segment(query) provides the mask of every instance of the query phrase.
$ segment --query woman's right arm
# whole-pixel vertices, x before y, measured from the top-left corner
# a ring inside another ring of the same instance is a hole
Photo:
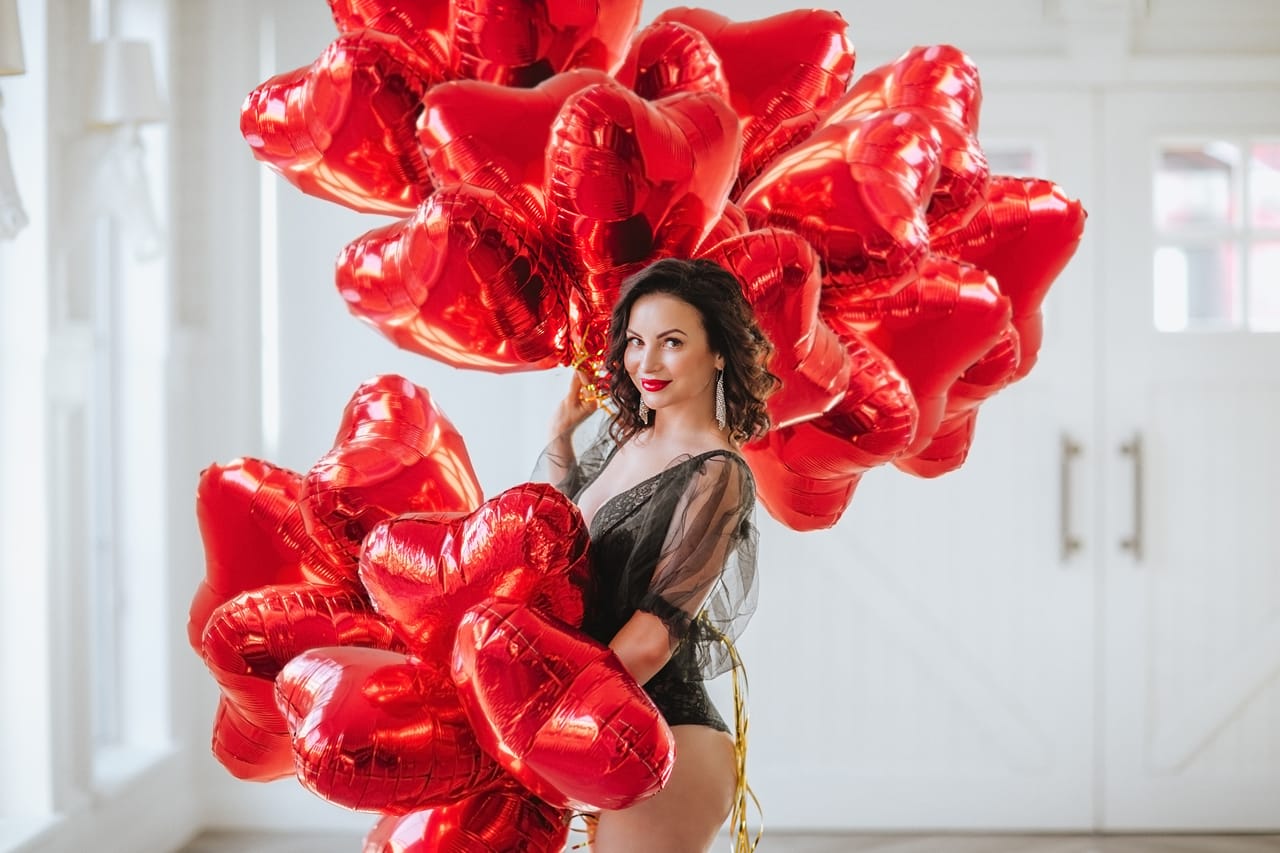
[[[572,375],[569,392],[556,408],[550,423],[549,443],[545,452],[548,469],[548,480],[553,483],[561,483],[569,477],[577,461],[572,439],[574,431],[597,410],[595,399],[583,401],[583,384],[581,375],[576,369]]]

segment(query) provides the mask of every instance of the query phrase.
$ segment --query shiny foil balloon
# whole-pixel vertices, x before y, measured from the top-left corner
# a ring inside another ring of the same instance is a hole
[[[375,30],[401,39],[418,54],[429,59],[434,65],[442,69],[448,67],[448,46],[446,36],[451,3],[447,0],[329,0],[332,16],[340,33],[350,33],[365,29]]]
[[[703,92],[716,94],[728,103],[730,94],[721,59],[704,34],[695,28],[674,22],[656,22],[635,35],[621,67],[615,72],[617,81],[647,100],[655,100],[683,92]]]
[[[541,226],[493,192],[461,185],[438,191],[412,218],[370,232],[346,247],[337,260],[336,283],[352,314],[368,323],[400,347],[457,367],[500,373],[545,369],[566,360],[569,333],[568,292]]]
[[[364,839],[363,853],[490,853],[562,853],[568,840],[569,830],[565,812],[549,805],[516,786],[463,798],[456,803],[399,816],[383,817]]]
[[[301,507],[308,532],[337,565],[346,567],[348,579],[355,580],[357,563],[364,537],[377,523],[406,512],[425,511],[467,512],[479,505],[482,493],[462,437],[443,413],[432,402],[426,390],[399,376],[384,374],[359,386],[346,406],[333,449],[312,467],[305,478]]]
[[[888,358],[909,383],[919,411],[919,422],[906,455],[917,453],[927,445],[943,420],[948,391],[959,376],[991,349],[1011,321],[1010,301],[1000,293],[994,280],[983,271],[949,259],[930,257],[922,268],[921,277],[898,295],[855,305],[823,304],[823,315],[835,330],[858,329]]]
[[[453,659],[453,676],[464,706],[482,746],[531,791],[551,805],[579,809],[624,809],[656,793],[665,785],[674,764],[674,739],[663,717],[610,649],[556,620],[550,620],[518,601],[491,599],[469,610],[459,628]]]
[[[720,215],[712,225],[710,230],[695,250],[694,257],[704,257],[717,244],[734,237],[739,237],[752,230],[744,211],[732,201],[727,201]]]
[[[1018,368],[1020,351],[1017,330],[1010,324],[989,350],[957,379],[948,390],[943,419],[929,444],[913,455],[898,458],[894,464],[901,470],[923,477],[934,477],[958,469],[965,461],[975,433],[977,409],[979,404],[1007,386],[1013,379]]]
[[[216,760],[236,778],[247,781],[267,782],[293,775],[294,763],[291,741],[287,731],[265,729],[247,718],[228,697],[222,695],[216,710],[213,724],[211,750]]]
[[[380,523],[367,537],[360,563],[360,579],[378,610],[426,662],[448,662],[459,622],[466,610],[493,595],[515,600],[568,624],[580,625],[583,617],[583,594],[590,578],[587,557],[589,537],[581,516],[570,500],[548,484],[527,483],[508,489],[467,515],[406,515]]]
[[[1051,285],[1074,254],[1081,238],[1087,214],[1079,201],[1069,197],[1051,181],[1027,178],[1000,177],[993,181],[985,206],[963,230],[936,240],[935,251],[978,266],[995,277],[1001,291],[1012,303],[1012,322],[1020,338],[1020,357],[1014,379],[1023,378],[1035,364],[1043,338],[1041,304]]]
[[[459,77],[518,87],[534,86],[560,71],[582,67],[611,71],[619,64],[628,40],[639,19],[641,0],[452,0],[449,35],[452,68]]]
[[[548,199],[555,231],[565,256],[572,261],[583,318],[576,332],[588,342],[584,349],[593,354],[602,349],[607,320],[623,278],[647,262],[661,256],[688,256],[718,218],[737,170],[740,148],[736,114],[716,94],[687,93],[649,102],[615,84],[601,84],[580,91],[567,100],[554,125],[548,156]]]
[[[339,36],[311,66],[271,78],[248,95],[241,109],[241,131],[257,159],[263,161],[304,192],[363,212],[405,215],[413,211],[432,191],[425,159],[416,142],[416,126],[424,94],[430,86],[443,80],[443,70],[413,51],[400,39],[370,30]]]
[[[915,434],[920,413],[910,386],[891,360],[857,329],[842,327],[837,331],[850,361],[849,382],[845,395],[826,413],[809,421],[774,430],[743,449],[754,474],[760,500],[772,516],[794,530],[815,530],[833,526],[847,508],[863,472],[893,460],[907,450]]]
[[[287,662],[304,650],[325,646],[352,645],[391,648],[399,647],[391,628],[376,614],[362,595],[344,587],[326,587],[303,583],[267,587],[240,595],[215,610],[202,637],[201,656],[228,701],[237,713],[227,723],[236,726],[250,725],[268,735],[283,735],[287,730],[274,702],[274,679]],[[215,741],[233,736],[215,732]]]
[[[349,808],[403,815],[431,805],[446,805],[488,789],[504,777],[501,767],[480,750],[451,684],[402,654],[371,648],[317,648],[294,657],[278,674],[275,698],[292,737],[297,776],[303,785],[326,799]]]
[[[304,581],[304,564],[313,568],[323,564],[326,558],[307,534],[297,502],[302,490],[302,476],[264,461],[243,457],[225,465],[213,464],[201,472],[196,497],[196,512],[205,554],[206,571],[189,608],[188,643],[199,653],[203,631],[212,611],[241,592],[267,585]]]
[[[916,112],[878,113],[866,119],[828,126],[780,157],[749,186],[737,200],[754,227],[774,226],[799,233],[817,250],[825,267],[823,300],[843,304],[893,294],[914,279],[928,251],[928,226],[924,215],[938,178],[941,143],[935,128]]]
[[[844,95],[853,73],[855,54],[846,34],[847,24],[837,12],[811,9],[794,10],[755,21],[737,22],[705,9],[677,8],[661,12],[655,23],[677,22],[702,32],[722,62],[730,93],[730,102],[742,121],[743,152],[737,188],[743,188],[779,155],[810,135],[824,113]]]
[[[527,216],[529,222],[539,226],[545,222],[545,154],[553,121],[568,96],[588,86],[609,81],[608,75],[588,68],[557,74],[531,89],[519,89],[476,81],[455,81],[433,87],[425,96],[418,134],[435,185],[445,187],[462,183],[492,192]]]
[[[834,124],[896,108],[922,108],[950,116],[971,134],[978,133],[982,93],[978,69],[969,56],[959,49],[949,45],[914,47],[893,62],[860,76],[824,118],[824,125]]]
[[[845,396],[850,376],[850,358],[837,336],[819,317],[821,267],[815,251],[797,234],[777,229],[766,229],[729,239],[710,249],[705,255],[736,275],[765,335],[776,348],[768,368],[783,381],[780,389],[766,400],[768,412],[775,429],[813,418],[829,410]]]

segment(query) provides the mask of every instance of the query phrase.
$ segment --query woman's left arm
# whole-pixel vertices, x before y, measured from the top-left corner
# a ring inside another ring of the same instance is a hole
[[[610,643],[610,647],[642,686],[668,662],[720,578],[739,531],[745,512],[746,490],[750,488],[739,461],[720,456],[705,460],[686,486],[674,510],[649,588],[635,612]]]

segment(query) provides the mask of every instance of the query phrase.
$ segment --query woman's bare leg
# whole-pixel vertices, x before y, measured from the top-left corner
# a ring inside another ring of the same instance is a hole
[[[628,853],[639,850],[661,853],[703,853],[709,849],[729,815],[736,786],[734,743],[730,735],[706,726],[683,725],[672,727],[675,743],[675,763],[667,786],[656,795],[628,809],[601,813],[592,853]]]

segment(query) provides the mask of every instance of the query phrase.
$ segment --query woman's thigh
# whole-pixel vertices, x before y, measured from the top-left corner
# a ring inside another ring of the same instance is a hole
[[[710,847],[729,814],[736,785],[734,742],[730,735],[707,726],[681,725],[672,727],[675,743],[675,760],[671,776],[665,788],[656,795],[626,810],[601,813],[592,850],[597,853],[643,850],[665,853],[702,853]]]

